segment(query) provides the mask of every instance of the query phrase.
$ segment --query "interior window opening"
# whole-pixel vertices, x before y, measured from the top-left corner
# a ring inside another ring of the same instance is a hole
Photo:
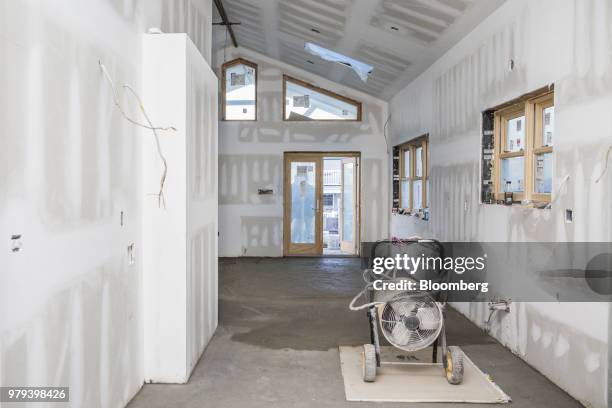
[[[553,169],[554,124],[554,95],[552,91],[548,90],[520,98],[515,102],[507,104],[502,108],[493,110],[493,131],[494,139],[492,153],[492,180],[494,200],[484,200],[488,202],[494,202],[507,204],[520,203],[525,205],[544,206],[551,202]],[[490,156],[483,156],[483,160],[488,160]]]
[[[360,102],[354,100],[294,78],[285,75],[283,78],[283,91],[285,103],[284,102],[283,117],[285,121],[361,121],[361,111],[362,107]]]
[[[399,167],[396,172],[399,176],[399,211],[404,214],[411,214],[422,215],[426,220],[429,206],[429,181],[428,158],[428,136],[425,135],[398,146],[399,156]]]
[[[257,120],[257,65],[241,58],[237,58],[224,64],[222,68],[222,116],[223,120],[235,120],[252,121]]]

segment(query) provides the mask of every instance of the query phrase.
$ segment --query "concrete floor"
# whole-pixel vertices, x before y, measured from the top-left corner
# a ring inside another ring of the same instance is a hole
[[[359,345],[369,341],[369,333],[364,313],[349,311],[347,305],[351,298],[362,287],[360,261],[354,258],[324,258],[262,259],[243,258],[221,260],[219,269],[220,287],[220,325],[187,385],[146,384],[130,404],[130,408],[181,407],[249,408],[266,407],[388,407],[448,407],[453,404],[362,403],[345,401],[343,382],[339,366],[338,345]],[[456,312],[448,311],[448,343],[459,345],[482,370],[490,375],[513,400],[512,407],[582,407],[579,403]],[[461,404],[462,407],[482,407],[487,405]]]

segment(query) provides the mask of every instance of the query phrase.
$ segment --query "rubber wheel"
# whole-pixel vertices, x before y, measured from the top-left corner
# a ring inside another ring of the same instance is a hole
[[[447,380],[450,384],[455,385],[461,384],[463,377],[464,372],[463,361],[463,353],[459,347],[455,346],[448,346],[446,354],[444,361],[444,365],[445,373]]]
[[[376,352],[375,348],[373,344],[366,344],[363,346],[362,359],[362,366],[363,382],[374,382],[376,378],[377,362],[376,356]]]

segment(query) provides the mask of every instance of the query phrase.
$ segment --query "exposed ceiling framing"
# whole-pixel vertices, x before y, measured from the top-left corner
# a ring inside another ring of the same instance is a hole
[[[230,22],[227,16],[225,9],[223,5],[222,0],[214,0],[215,5],[218,13],[222,20],[222,22],[217,24],[225,26],[229,33],[234,47],[238,47],[238,45],[235,34],[232,27],[233,23]]]
[[[240,22],[240,26],[233,26],[240,45],[332,80],[387,100],[422,72],[453,45],[500,5],[505,0],[224,0],[226,15],[230,20]],[[374,66],[373,73],[365,84],[352,70],[335,63],[324,61],[304,51],[304,42],[312,42]],[[218,29],[215,40],[215,48],[225,47],[224,32]]]

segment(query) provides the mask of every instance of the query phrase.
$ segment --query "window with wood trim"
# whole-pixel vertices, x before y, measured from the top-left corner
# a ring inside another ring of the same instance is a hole
[[[362,106],[360,102],[319,87],[315,86],[284,74],[283,79],[283,119],[286,121],[361,121],[362,111]]]
[[[536,95],[532,95],[495,111],[494,116],[494,150],[493,181],[496,200],[504,200],[504,192],[513,192],[513,202],[550,202],[552,190],[552,156],[554,136],[554,92],[547,91]]]
[[[257,64],[251,62],[241,58],[237,58],[222,65],[222,119],[229,121],[253,121],[257,120]]]
[[[399,208],[405,211],[412,212],[417,212],[429,207],[428,191],[429,187],[428,152],[428,136],[422,136],[399,146]]]

